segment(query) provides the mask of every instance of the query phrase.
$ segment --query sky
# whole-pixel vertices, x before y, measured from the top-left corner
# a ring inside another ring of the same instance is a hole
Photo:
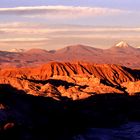
[[[95,47],[102,48],[108,48],[112,46],[122,40],[127,42],[135,47],[140,46],[140,11],[139,7],[140,3],[140,0],[1,0],[0,5],[0,50],[9,50],[15,48],[22,48],[26,49],[35,48],[41,48],[49,50],[62,48],[69,45],[79,44],[83,44]]]

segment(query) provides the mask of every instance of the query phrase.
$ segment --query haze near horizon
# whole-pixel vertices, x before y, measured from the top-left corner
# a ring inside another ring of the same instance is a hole
[[[98,48],[108,48],[122,40],[135,47],[140,47],[140,30],[139,25],[140,21],[139,17],[140,13],[139,7],[140,1],[136,0],[133,1],[129,0],[125,1],[117,0],[112,1],[110,0],[102,1],[104,0],[94,0],[96,1],[88,0],[85,1],[81,0],[76,0],[68,1],[62,0],[58,1],[54,0],[45,1],[41,0],[20,0],[22,1],[14,0],[6,0],[1,2],[0,9],[0,19],[1,17],[0,26],[0,50],[10,50],[14,48],[20,49],[21,48],[23,49],[40,48],[48,50],[63,48],[63,47],[71,45],[80,44],[86,45]]]

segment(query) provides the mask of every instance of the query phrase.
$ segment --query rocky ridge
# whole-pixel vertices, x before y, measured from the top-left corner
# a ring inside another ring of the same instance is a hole
[[[26,93],[36,95],[34,96],[39,96],[52,97],[58,100],[62,97],[67,97],[73,99],[73,100],[82,99],[89,97],[96,94],[115,93],[123,94],[125,93],[132,94],[132,90],[131,92],[129,92],[130,86],[125,86],[127,85],[123,83],[129,83],[139,81],[140,77],[140,72],[139,70],[135,70],[121,66],[110,64],[100,64],[86,63],[78,62],[74,63],[64,62],[63,63],[59,62],[52,62],[38,67],[30,68],[13,68],[1,69],[0,72],[0,84],[9,84],[14,87],[20,90],[24,90]],[[133,95],[135,92],[134,90]],[[139,90],[136,91],[139,92]]]

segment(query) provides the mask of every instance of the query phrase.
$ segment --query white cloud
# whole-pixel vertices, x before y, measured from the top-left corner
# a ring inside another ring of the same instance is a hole
[[[34,27],[38,27],[41,25],[36,23],[22,22],[6,22],[6,23],[1,21],[0,24],[0,28],[9,28],[10,30],[11,26],[13,28],[26,28],[24,27],[29,28],[32,27],[30,28]],[[0,9],[1,9],[1,8],[0,7]]]
[[[114,35],[108,34],[82,34],[78,35],[80,34],[76,35],[73,34],[69,35],[62,35],[64,34],[60,35],[57,34],[55,37],[56,38],[63,38],[64,40],[67,39],[72,38],[70,39],[74,38],[78,38],[76,39],[80,38],[87,39],[85,38],[96,39],[109,39],[107,38],[111,39],[112,38],[117,39],[120,38],[118,39],[124,38],[126,38],[129,39],[127,38],[132,39],[130,38],[136,39],[140,39],[140,36],[131,35],[129,34],[130,35],[116,34],[112,34]]]
[[[4,39],[0,39],[0,42],[24,42],[24,41],[29,42],[32,41],[30,42],[35,41],[33,42],[40,41],[46,41],[50,39],[47,38],[8,38]]]
[[[110,15],[114,15],[124,13],[128,13],[128,11],[124,11],[124,10],[108,8],[96,7],[90,7],[72,6],[37,6],[35,7],[24,7],[6,8],[0,8],[0,15],[17,15],[28,17],[38,17],[55,18],[69,18],[80,17],[95,16]]]
[[[0,32],[6,33],[10,33],[27,34],[46,34],[48,35],[50,33],[68,33],[70,34],[75,32],[76,33],[84,32],[87,33],[87,32],[92,33],[90,32],[94,33],[111,32],[109,33],[113,32],[117,33],[128,32],[140,32],[140,28],[138,27],[111,27],[113,28],[109,27],[103,27],[81,26],[76,26],[68,27],[70,26],[66,27],[67,26],[63,27],[51,27],[48,25],[47,27],[47,25],[43,27],[44,26],[38,25],[32,25],[31,27],[30,23],[28,27],[28,24],[11,24],[11,27],[8,23],[8,25],[1,25],[0,23]]]

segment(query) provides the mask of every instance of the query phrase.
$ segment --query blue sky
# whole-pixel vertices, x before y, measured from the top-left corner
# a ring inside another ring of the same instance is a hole
[[[1,7],[7,7],[24,6],[29,6],[46,5],[66,5],[83,6],[94,6],[111,7],[116,8],[133,9],[139,9],[140,1],[138,0],[2,0],[0,6]]]
[[[23,46],[27,49],[31,47],[39,47],[48,49],[59,48],[63,47],[67,45],[78,44],[85,44],[90,45],[96,47],[100,47],[107,48],[116,43],[122,39],[135,46],[140,46],[140,28],[139,30],[140,22],[140,0],[1,0],[0,5],[0,43],[1,49],[9,49],[15,47]]]

